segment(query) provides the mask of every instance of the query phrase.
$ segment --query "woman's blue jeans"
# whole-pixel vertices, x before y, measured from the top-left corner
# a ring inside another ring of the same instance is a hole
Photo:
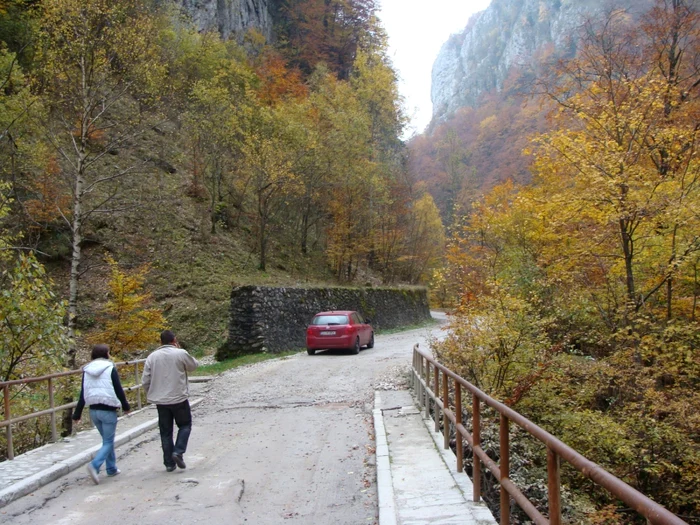
[[[102,446],[91,463],[98,473],[103,463],[106,463],[106,470],[108,475],[114,475],[117,470],[114,444],[117,422],[117,412],[109,410],[100,410],[90,408],[90,418],[102,437]]]

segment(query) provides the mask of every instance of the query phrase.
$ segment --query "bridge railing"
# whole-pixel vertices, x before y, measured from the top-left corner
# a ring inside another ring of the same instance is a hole
[[[463,448],[465,439],[473,451],[473,500],[479,503],[481,496],[481,476],[482,462],[500,483],[500,525],[508,525],[510,521],[510,497],[538,525],[562,525],[561,506],[560,461],[563,459],[596,484],[621,500],[654,525],[688,525],[686,522],[583,456],[546,431],[505,405],[495,400],[467,381],[436,361],[433,357],[415,345],[413,349],[412,383],[419,403],[425,410],[426,419],[430,417],[431,402],[434,408],[436,433],[440,431],[440,413],[444,430],[444,448],[449,449],[450,424],[457,435],[456,444],[457,470],[463,472]],[[509,426],[512,421],[547,447],[548,496],[549,517],[545,517],[509,478]],[[482,403],[496,410],[500,417],[499,434],[499,463],[491,459],[481,447],[481,409]],[[462,394],[471,393],[472,409],[472,434],[463,425]]]
[[[44,416],[50,416],[51,442],[57,441],[58,437],[56,422],[56,414],[64,410],[73,408],[77,405],[77,401],[55,406],[55,380],[62,377],[78,375],[82,374],[82,368],[43,376],[0,382],[3,395],[4,418],[0,423],[0,428],[5,428],[7,447],[7,460],[14,460],[14,451],[12,429],[13,424]],[[48,408],[22,415],[12,416],[12,398],[11,393],[13,388],[22,388],[29,384],[46,382],[47,386]],[[114,363],[118,367],[133,367],[134,386],[124,387],[125,392],[137,391],[137,408],[142,409],[141,381],[139,365],[144,363],[145,359]]]

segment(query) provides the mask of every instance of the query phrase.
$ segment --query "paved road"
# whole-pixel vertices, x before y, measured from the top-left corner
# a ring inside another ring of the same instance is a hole
[[[169,473],[164,470],[157,432],[151,432],[118,450],[118,464],[123,474],[114,478],[104,478],[100,486],[93,485],[82,468],[3,508],[0,521],[15,524],[158,524],[162,523],[347,524],[377,523],[377,499],[372,410],[374,390],[391,389],[403,380],[410,364],[411,348],[418,341],[423,346],[428,335],[439,336],[439,328],[418,330],[376,337],[376,347],[356,355],[337,351],[308,356],[304,354],[230,371],[209,384],[203,392],[205,399],[194,411],[194,426],[186,459],[188,469]]]

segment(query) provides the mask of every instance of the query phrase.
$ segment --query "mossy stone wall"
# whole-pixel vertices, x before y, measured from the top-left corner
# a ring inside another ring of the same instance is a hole
[[[370,319],[375,330],[389,329],[419,323],[430,319],[430,314],[426,289],[358,288],[278,288],[254,286],[241,286],[233,289],[231,297],[228,334],[228,340],[216,353],[219,360],[262,351],[273,353],[305,347],[305,328],[317,312],[332,310],[357,310]]]

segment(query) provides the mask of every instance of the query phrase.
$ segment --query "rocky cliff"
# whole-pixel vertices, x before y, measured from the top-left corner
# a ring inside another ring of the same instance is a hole
[[[575,38],[584,20],[601,14],[614,5],[618,7],[626,7],[627,2],[604,0],[493,0],[487,9],[473,16],[462,33],[454,35],[444,44],[433,66],[432,75],[432,87],[433,119],[439,119],[464,106],[474,106],[482,93],[494,90],[501,90],[511,68],[515,66],[526,66],[545,45],[553,45],[558,52],[570,53],[575,50]],[[647,1],[633,2],[637,10]]]
[[[183,9],[188,13],[199,30],[217,30],[226,39],[233,37],[241,39],[248,29],[254,28],[261,32],[269,41],[272,36],[272,11],[276,0],[180,0]]]

